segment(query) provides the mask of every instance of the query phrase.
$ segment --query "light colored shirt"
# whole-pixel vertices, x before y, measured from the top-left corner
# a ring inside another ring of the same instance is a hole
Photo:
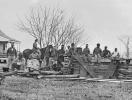
[[[115,50],[112,54],[112,57],[119,57],[119,52],[117,51],[116,53]]]

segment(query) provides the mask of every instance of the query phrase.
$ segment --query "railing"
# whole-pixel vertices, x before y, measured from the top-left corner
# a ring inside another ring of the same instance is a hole
[[[7,58],[7,57],[6,53],[0,53],[0,58]]]

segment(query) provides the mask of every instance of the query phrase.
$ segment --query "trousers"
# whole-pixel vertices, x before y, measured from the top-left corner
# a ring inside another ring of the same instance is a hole
[[[15,56],[8,56],[8,68],[11,69],[12,67],[13,61],[15,60]]]

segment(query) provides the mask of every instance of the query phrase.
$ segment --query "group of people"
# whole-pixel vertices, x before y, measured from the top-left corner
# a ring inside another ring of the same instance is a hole
[[[11,46],[12,47],[8,48],[7,52],[8,62],[8,68],[13,70],[18,69],[24,69],[25,65],[25,60],[22,53],[17,54],[17,50],[15,49],[14,44],[15,43],[11,42]]]
[[[115,48],[115,49],[111,54],[110,49],[109,51],[107,46],[105,46],[103,52],[101,48],[100,49],[100,44],[98,43],[96,48],[94,49],[93,54],[95,56],[106,58],[112,57],[115,58],[119,58],[120,56],[120,55],[117,48]]]
[[[77,48],[76,48],[74,43],[71,44],[71,46],[67,46],[67,48],[65,51],[65,46],[63,45],[60,46],[62,47],[58,50],[51,45],[48,45],[43,52],[39,49],[38,44],[38,39],[36,39],[33,44],[32,54],[28,57],[30,58],[34,58],[40,60],[41,58],[42,52],[44,55],[44,59],[46,63],[46,66],[49,66],[50,64],[51,59],[53,59],[59,63],[60,63],[64,61],[64,57],[65,55],[69,57],[71,57],[73,55],[80,54],[86,56],[84,57],[89,57],[89,55],[91,55],[95,57],[95,58],[102,57],[104,58],[115,57],[119,58],[120,56],[119,52],[118,51],[116,47],[114,51],[114,52],[111,53],[108,49],[109,48],[107,46],[105,46],[103,51],[100,47],[100,46],[99,42],[96,47],[94,49],[92,55],[89,48],[89,46],[90,45],[86,44],[86,47],[80,52],[77,51]],[[24,69],[26,62],[24,58],[22,53],[19,53],[17,56],[17,51],[14,46],[14,43],[11,43],[11,47],[10,48],[9,47],[7,51],[8,63],[8,67],[14,70],[15,68],[19,66],[19,69]]]
[[[115,48],[115,49],[111,54],[110,49],[109,51],[107,46],[104,47],[104,49],[103,51],[100,47],[100,45],[101,44],[97,43],[97,47],[95,47],[92,54],[91,54],[90,50],[88,46],[88,44],[86,44],[86,46],[81,52],[81,53],[77,51],[77,47],[76,49],[74,43],[72,43],[70,48],[70,46],[68,46],[68,48],[65,53],[64,46],[63,44],[61,48],[58,52],[60,54],[65,54],[70,57],[71,55],[75,55],[78,54],[78,53],[87,57],[90,55],[94,55],[92,56],[97,57],[110,58],[108,57],[119,58],[120,56],[120,55],[117,48]]]

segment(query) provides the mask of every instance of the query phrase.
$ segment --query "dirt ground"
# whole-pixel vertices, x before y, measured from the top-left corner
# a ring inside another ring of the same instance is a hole
[[[3,81],[1,82],[0,89],[0,100],[132,100],[132,83],[130,82],[98,82],[79,80],[74,81],[70,81],[62,80],[64,81],[59,80],[49,79],[38,79],[24,78],[13,76],[12,77],[8,77]]]

